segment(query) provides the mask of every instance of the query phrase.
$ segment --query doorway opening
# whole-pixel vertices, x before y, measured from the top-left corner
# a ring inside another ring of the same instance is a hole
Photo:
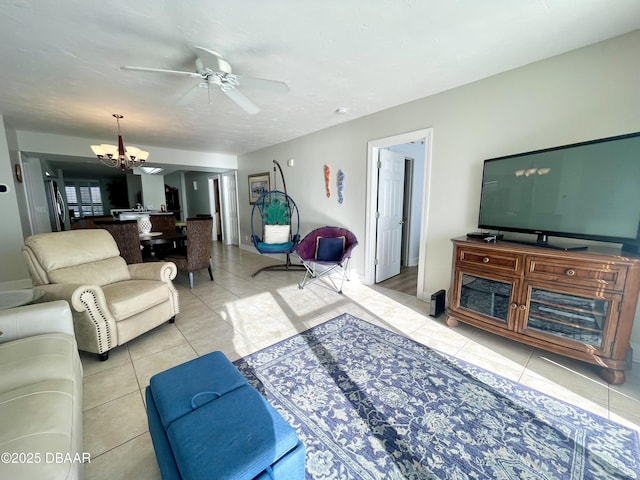
[[[365,283],[374,284],[390,272],[399,271],[403,256],[406,263],[413,263],[409,246],[407,251],[402,250],[402,231],[405,230],[405,238],[416,238],[413,242],[417,250],[417,261],[418,275],[415,295],[421,300],[425,300],[424,287],[424,260],[426,256],[426,237],[428,222],[429,189],[431,162],[432,129],[430,128],[375,140],[368,142],[367,176],[366,223],[364,278]],[[395,152],[412,151],[415,153],[387,156],[387,151]],[[406,178],[404,171],[408,158],[411,178]],[[404,187],[406,182],[411,182],[411,191]],[[381,276],[379,269],[387,270]],[[403,219],[403,215],[410,215],[411,218]],[[399,187],[393,187],[394,181]],[[405,247],[412,244],[408,242]]]
[[[220,202],[220,197],[219,176],[209,179],[210,185],[210,211],[214,219],[213,226],[213,241],[222,241],[221,215]]]
[[[229,171],[208,178],[208,206],[209,212],[214,220],[212,228],[212,240],[219,241],[226,245],[239,245],[239,219],[237,193],[237,171]]]

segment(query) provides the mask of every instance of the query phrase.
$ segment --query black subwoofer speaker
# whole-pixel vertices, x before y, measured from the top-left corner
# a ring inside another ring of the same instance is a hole
[[[430,316],[437,317],[443,313],[445,309],[445,300],[446,294],[445,290],[441,289],[431,295],[430,310]]]

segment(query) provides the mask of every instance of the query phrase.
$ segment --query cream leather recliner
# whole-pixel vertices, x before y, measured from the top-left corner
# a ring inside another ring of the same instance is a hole
[[[102,229],[86,229],[33,235],[25,239],[23,250],[34,286],[46,294],[38,301],[67,300],[72,307],[74,326],[77,343],[80,350],[99,354],[102,360],[107,360],[109,350],[125,343],[169,320],[173,321],[179,310],[178,293],[171,281],[176,277],[177,271],[175,264],[168,262],[152,262],[127,265],[110,233]]]

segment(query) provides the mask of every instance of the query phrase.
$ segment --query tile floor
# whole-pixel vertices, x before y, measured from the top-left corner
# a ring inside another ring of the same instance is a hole
[[[153,374],[214,350],[220,350],[234,360],[346,312],[408,336],[437,350],[448,353],[596,413],[640,430],[640,364],[628,373],[626,384],[619,386],[609,385],[600,378],[592,366],[547,353],[464,325],[454,328],[446,327],[444,316],[434,319],[428,316],[428,305],[409,295],[383,288],[362,285],[355,279],[345,284],[343,296],[317,283],[300,290],[297,285],[302,272],[264,272],[251,279],[251,274],[260,267],[274,261],[248,251],[214,242],[215,281],[211,283],[205,270],[196,275],[196,287],[190,291],[186,274],[180,274],[175,282],[180,294],[181,311],[174,324],[165,324],[122,347],[113,350],[108,361],[100,363],[94,355],[81,354],[84,370],[84,450],[91,453],[91,462],[85,465],[86,479],[159,479],[160,476],[147,426],[144,398],[144,390]]]

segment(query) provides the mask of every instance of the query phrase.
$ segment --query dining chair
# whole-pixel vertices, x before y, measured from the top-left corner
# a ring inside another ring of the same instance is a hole
[[[177,232],[176,219],[175,215],[165,214],[150,214],[151,227],[151,231],[155,232],[159,232],[165,235],[172,235]],[[162,258],[177,248],[177,244],[174,242],[169,242],[167,243],[162,243],[154,245],[154,253],[157,258]]]
[[[142,248],[140,241],[137,220],[97,220],[95,223],[95,228],[101,228],[107,230],[113,237],[120,251],[120,255],[124,258],[127,264],[143,263]]]
[[[188,272],[190,288],[194,289],[194,272],[201,269],[207,268],[211,281],[213,281],[213,264],[211,256],[212,244],[212,233],[213,221],[212,217],[187,218],[187,234],[186,247],[170,253],[164,257],[165,261],[174,262],[179,271],[184,271]]]
[[[150,218],[152,226],[152,231],[156,232],[171,233],[176,233],[176,219],[174,215],[162,214],[150,214]]]

